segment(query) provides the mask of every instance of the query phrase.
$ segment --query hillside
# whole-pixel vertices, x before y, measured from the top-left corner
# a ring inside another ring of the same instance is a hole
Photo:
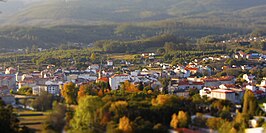
[[[199,17],[207,18],[211,19],[212,15],[220,17],[234,18],[236,16],[248,21],[251,18],[260,16],[264,18],[263,14],[265,13],[266,1],[264,0],[191,0],[138,0],[89,0],[50,0],[42,2],[36,3],[10,17],[5,23],[12,24],[45,25],[50,25],[57,24],[55,25],[70,24],[89,24],[103,22],[101,23],[120,22],[139,22],[159,20],[178,18],[181,19]],[[249,18],[245,18],[247,13]]]

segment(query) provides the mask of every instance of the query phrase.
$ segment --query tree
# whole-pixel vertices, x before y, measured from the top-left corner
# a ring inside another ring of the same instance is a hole
[[[61,105],[55,102],[53,106],[53,110],[47,117],[44,123],[44,130],[47,131],[62,132],[63,129],[65,125],[65,121],[64,117],[65,119],[66,107],[63,105]]]
[[[188,118],[187,113],[183,111],[179,111],[178,113],[179,127],[184,128],[184,127],[188,127]]]
[[[109,113],[110,112],[114,113],[115,117],[115,118],[119,118],[125,115],[128,109],[127,110],[128,106],[128,103],[125,101],[115,101],[117,102],[113,102],[110,107],[109,109]]]
[[[93,63],[96,59],[96,54],[94,53],[92,53],[90,57],[90,59]]]
[[[73,82],[69,82],[65,84],[64,84],[63,88],[61,92],[62,95],[65,99],[67,104],[77,104],[77,98],[78,88],[76,88],[74,83]]]
[[[100,125],[100,121],[99,110],[100,108],[103,104],[102,100],[97,96],[86,96],[82,98],[80,98],[78,103],[79,103],[73,118],[70,122],[71,131],[74,132],[96,132],[104,132],[101,126]]]
[[[48,110],[52,108],[53,97],[52,94],[49,93],[45,91],[41,91],[40,95],[33,101],[32,106],[33,108],[39,111],[44,111]]]
[[[248,114],[253,116],[253,114],[254,116],[256,111],[258,104],[257,106],[257,102],[256,99],[254,95],[250,90],[246,90],[245,94],[244,95],[243,109],[243,113]]]
[[[166,50],[163,48],[158,48],[157,51],[157,53],[161,55],[165,54]]]
[[[212,129],[217,130],[218,130],[221,125],[222,127],[222,125],[224,122],[224,120],[220,118],[211,118],[207,119],[207,126]]]
[[[32,95],[32,88],[27,86],[25,86],[21,87],[18,91],[18,94],[25,95]]]
[[[175,113],[172,115],[172,119],[170,123],[170,126],[175,129],[178,127],[179,123],[178,117]]]
[[[152,101],[151,101],[153,106],[162,106],[170,102],[172,98],[172,96],[170,95],[158,95],[156,99],[152,99]]]
[[[88,85],[81,85],[78,92],[78,99],[79,99],[86,96],[87,95]]]
[[[0,131],[4,133],[7,133],[18,132],[19,126],[19,121],[16,116],[13,112],[13,107],[11,106],[6,106],[2,100],[0,98]]]
[[[133,128],[132,124],[129,119],[130,118],[128,118],[125,116],[119,119],[119,127],[118,125],[119,130],[123,131],[125,133],[133,133]]]
[[[179,110],[178,115],[174,114],[172,115],[172,119],[170,123],[170,126],[175,129],[178,127],[183,128],[188,127],[188,118],[187,113],[183,112],[185,111],[180,111]]]

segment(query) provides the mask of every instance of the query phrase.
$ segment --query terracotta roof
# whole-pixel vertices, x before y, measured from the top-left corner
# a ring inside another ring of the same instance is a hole
[[[234,76],[226,76],[224,77],[220,77],[219,80],[222,81],[229,81],[234,79]]]
[[[228,88],[235,88],[237,86],[233,84],[224,84],[224,86],[226,86]]]
[[[98,79],[97,80],[97,81],[108,82],[109,82],[109,78],[105,77],[103,77]]]
[[[186,67],[185,70],[196,71],[199,69],[197,68]]]

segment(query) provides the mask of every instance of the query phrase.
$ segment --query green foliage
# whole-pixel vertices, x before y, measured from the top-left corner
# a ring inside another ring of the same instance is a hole
[[[25,86],[21,87],[18,91],[18,94],[25,95],[32,95],[32,88],[27,86]]]
[[[99,97],[95,96],[87,96],[79,100],[79,103],[77,108],[76,109],[74,116],[70,123],[71,128],[71,132],[102,132],[103,129],[100,127],[99,122],[100,124],[100,119],[98,114],[100,108],[103,104],[102,100]]]
[[[67,104],[77,104],[78,89],[75,85],[75,84],[71,82],[67,82],[69,83],[64,84],[64,86],[61,92],[62,95],[65,99]]]
[[[58,133],[62,131],[65,125],[65,119],[66,107],[63,105],[57,104],[59,103],[54,103],[53,106],[53,110],[47,117],[44,123],[44,128],[43,126],[44,131],[51,132],[51,131],[58,132]]]
[[[33,108],[39,111],[46,111],[52,109],[53,98],[52,94],[49,93],[45,91],[41,91],[40,95],[33,101],[32,106]]]
[[[245,94],[244,95],[243,109],[243,113],[246,114],[250,114],[248,115],[254,116],[256,112],[257,108],[258,110],[258,105],[256,99],[254,95],[250,90],[246,90]]]
[[[13,107],[9,105],[9,106],[4,105],[3,101],[0,98],[0,128],[1,132],[5,133],[9,133],[18,132],[19,128],[19,121],[16,116],[13,112]]]

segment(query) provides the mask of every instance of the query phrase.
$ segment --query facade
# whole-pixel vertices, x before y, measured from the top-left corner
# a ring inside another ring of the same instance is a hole
[[[120,85],[120,83],[124,82],[128,80],[130,80],[130,76],[126,74],[115,74],[117,75],[113,75],[113,76],[109,78],[109,83],[112,90],[116,90],[119,89]]]
[[[234,103],[236,98],[235,97],[235,92],[231,90],[217,89],[216,90],[212,90],[211,93],[211,98],[221,99],[224,100],[228,100]]]
[[[8,88],[10,91],[11,89],[15,91],[16,89],[16,76],[14,75],[10,75],[2,74],[4,75],[0,75],[0,88]]]
[[[42,85],[37,85],[33,87],[33,95],[38,95],[42,92],[40,91],[45,91],[51,94],[56,96],[60,96],[61,90],[61,84],[62,86],[63,82],[58,82],[46,81],[48,82],[44,82],[46,83]]]

